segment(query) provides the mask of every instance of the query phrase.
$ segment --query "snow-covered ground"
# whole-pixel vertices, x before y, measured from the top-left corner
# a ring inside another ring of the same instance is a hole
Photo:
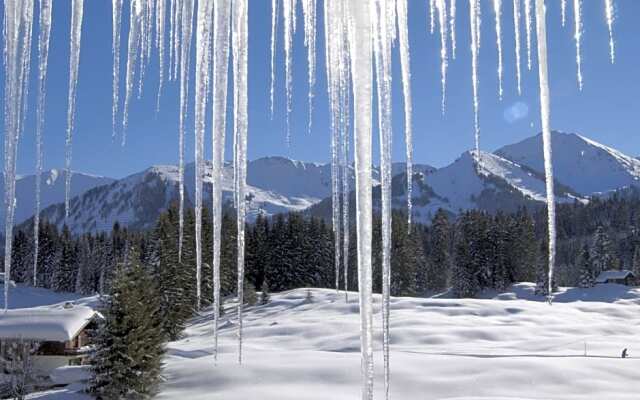
[[[552,306],[533,294],[533,284],[519,284],[500,295],[485,293],[483,299],[454,299],[392,298],[391,337],[392,398],[403,399],[639,399],[640,393],[640,290],[617,285],[603,285],[593,289],[563,289]],[[245,321],[244,364],[237,365],[234,313],[230,308],[223,322],[220,359],[216,367],[212,355],[212,313],[207,311],[190,324],[183,339],[169,344],[166,360],[165,379],[159,399],[319,399],[356,399],[360,394],[359,327],[357,293],[351,293],[348,305],[334,290],[312,289],[313,301],[306,301],[306,288],[273,295],[270,305],[249,307]],[[376,398],[383,398],[380,318],[376,322]],[[631,358],[621,359],[621,351],[627,347]],[[378,311],[380,298],[376,297]]]

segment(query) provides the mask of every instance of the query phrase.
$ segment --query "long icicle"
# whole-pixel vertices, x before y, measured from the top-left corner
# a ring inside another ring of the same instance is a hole
[[[84,0],[72,0],[71,33],[70,67],[69,76],[68,108],[67,117],[67,131],[65,147],[65,219],[69,214],[69,208],[72,171],[71,172],[72,149],[72,143],[76,104],[76,95],[80,54],[81,34],[82,30],[83,10]]]
[[[195,138],[195,234],[196,256],[196,309],[199,310],[201,306],[201,292],[202,250],[202,194],[204,171],[204,138],[206,111],[208,96],[208,89],[210,62],[208,48],[211,43],[213,0],[202,0],[198,2],[197,14],[196,47],[195,107],[194,114],[195,126],[194,130]]]
[[[304,16],[304,41],[307,48],[308,76],[308,107],[309,109],[308,128],[309,134],[311,130],[313,118],[313,104],[316,76],[316,0],[302,0],[302,5]]]
[[[372,47],[371,16],[370,1],[356,1],[348,3],[350,21],[349,44],[353,85],[355,133],[356,203],[356,211],[358,250],[358,278],[361,333],[362,400],[373,400],[373,381],[374,377],[373,358],[373,320],[372,291],[372,261],[371,256],[372,234],[372,149]]]
[[[567,0],[561,0],[561,11],[562,27],[565,27],[566,23],[566,16],[567,4]]]
[[[448,58],[448,32],[447,13],[447,9],[445,0],[436,0],[436,9],[438,13],[438,18],[441,43],[440,53],[441,63],[441,97],[442,95],[441,104],[441,111],[444,116],[446,108],[446,90],[447,80]]]
[[[156,0],[156,47],[158,50],[159,76],[159,81],[157,98],[156,103],[156,112],[159,112],[161,95],[165,78],[165,40],[166,22],[165,24],[166,16],[166,0]]]
[[[237,278],[238,304],[238,361],[242,364],[243,326],[243,296],[245,248],[245,229],[246,203],[245,199],[246,181],[248,115],[248,98],[247,94],[248,86],[247,76],[248,70],[248,0],[233,0],[233,34],[232,38],[233,58],[234,100],[234,129],[237,140],[237,150],[236,164],[234,168],[237,172],[237,260],[238,274]]]
[[[338,34],[336,39],[339,45],[338,56],[339,62],[337,63],[339,79],[339,124],[342,138],[343,154],[342,188],[343,192],[342,206],[343,228],[342,236],[343,238],[343,262],[344,290],[345,302],[349,301],[348,291],[349,287],[349,246],[350,242],[349,199],[349,188],[350,171],[348,162],[349,146],[351,105],[350,100],[350,88],[351,78],[349,66],[350,62],[348,48],[348,19],[347,8],[341,1],[337,4],[342,4],[339,9]]]
[[[532,57],[531,53],[532,41],[532,28],[533,30],[532,23],[532,7],[531,0],[524,0],[525,17],[526,33],[527,59],[527,67],[529,71],[532,69]]]
[[[582,29],[582,5],[581,0],[574,0],[573,4],[574,8],[574,29],[575,27],[574,35],[576,50],[576,57],[577,75],[578,87],[581,92],[583,88],[582,61],[582,51],[581,47]]]
[[[271,119],[273,119],[274,113],[274,103],[275,81],[275,57],[277,38],[278,9],[279,0],[271,0],[271,9],[272,13],[271,18],[271,69],[270,92],[270,113]]]
[[[285,80],[286,102],[286,140],[288,147],[290,144],[291,136],[290,127],[290,116],[292,109],[292,88],[293,84],[292,79],[292,59],[293,37],[293,32],[295,28],[295,0],[283,0],[284,28],[285,69]]]
[[[128,41],[127,60],[125,80],[125,97],[123,109],[122,134],[122,145],[124,146],[126,142],[126,135],[128,124],[129,107],[134,87],[135,71],[138,60],[139,42],[139,38],[142,21],[142,0],[132,0],[130,6],[130,17]]]
[[[607,23],[609,34],[609,38],[610,58],[611,64],[615,64],[615,44],[613,30],[614,17],[614,13],[613,0],[605,0],[605,15]]]
[[[24,2],[13,0],[4,0],[4,24],[3,28],[4,48],[3,52],[5,69],[4,107],[5,113],[4,166],[5,188],[5,243],[4,266],[5,275],[4,296],[4,304],[5,312],[9,307],[9,292],[11,277],[13,230],[16,202],[15,194],[16,184],[16,165],[18,153],[18,143],[21,136],[28,103],[28,87],[31,59],[31,48],[33,17],[33,1]]]
[[[388,5],[387,0],[376,0],[377,7],[375,7],[374,40],[378,108],[378,118],[380,147],[381,203],[382,249],[382,314],[383,336],[384,378],[385,398],[389,399],[390,380],[389,335],[390,287],[391,265],[391,207],[391,162],[392,128],[391,70],[391,38],[388,17],[389,13],[387,9]],[[439,20],[442,31],[445,19],[442,15],[442,0],[437,0],[436,7],[440,15]],[[446,43],[442,44],[446,51]]]
[[[515,43],[516,69],[517,87],[518,95],[522,95],[521,84],[521,46],[520,23],[521,15],[520,11],[521,5],[521,0],[513,0],[514,27],[515,37],[514,39]]]
[[[194,0],[186,0],[182,2],[180,41],[181,42],[180,49],[180,104],[179,127],[179,212],[179,224],[178,257],[180,262],[182,258],[184,231],[184,199],[185,195],[184,174],[184,151],[185,123],[187,115],[188,103],[189,74],[190,70],[190,55],[192,31],[192,24]]]
[[[502,0],[493,0],[493,4],[495,16],[496,41],[498,52],[498,65],[499,95],[499,99],[502,100],[503,94],[503,57],[502,34],[502,26],[501,22],[502,16]]]
[[[550,95],[548,71],[547,44],[546,19],[546,8],[544,0],[536,0],[537,41],[540,90],[541,118],[543,133],[543,149],[545,173],[546,191],[548,218],[549,251],[548,258],[549,265],[548,278],[548,285],[549,301],[551,302],[553,298],[553,281],[555,260],[556,240],[555,199],[552,157],[550,115]]]
[[[449,15],[450,21],[450,31],[451,41],[452,59],[456,60],[456,52],[457,48],[456,37],[456,0],[450,0],[450,11]]]
[[[218,330],[220,314],[220,272],[221,256],[220,251],[221,247],[222,203],[222,181],[223,177],[226,124],[227,92],[228,78],[229,48],[231,0],[219,0],[214,2],[214,22],[213,47],[214,51],[213,74],[213,119],[212,123],[213,145],[212,170],[213,178],[212,192],[213,226],[213,279],[214,313],[214,361],[218,359]]]
[[[120,63],[120,47],[122,11],[123,0],[112,0],[112,50],[113,54],[112,89],[112,139],[115,140],[116,134],[116,122],[118,110],[119,96]]]
[[[473,99],[474,121],[475,143],[475,160],[477,164],[479,161],[479,139],[480,135],[479,114],[479,106],[478,91],[479,87],[478,76],[479,36],[478,38],[479,28],[479,17],[478,13],[479,7],[479,0],[469,0],[470,16],[471,49],[472,57],[472,77]]]
[[[51,0],[40,0],[39,5],[40,12],[39,17],[38,56],[39,63],[38,88],[37,96],[36,155],[37,159],[36,164],[36,175],[35,179],[36,195],[36,206],[34,216],[34,249],[33,272],[33,286],[37,287],[37,278],[39,251],[39,232],[41,201],[41,185],[43,166],[43,159],[42,138],[44,129],[45,113],[46,87],[46,80],[47,76],[50,35],[52,19],[52,5]]]
[[[407,0],[396,0],[398,23],[398,33],[400,48],[400,55],[403,93],[404,107],[404,122],[406,161],[407,189],[407,210],[408,224],[410,227],[412,220],[413,167],[412,120],[411,122],[412,110],[411,75],[410,68],[410,54],[408,32],[408,4]],[[455,6],[452,2],[452,13],[455,13]],[[455,23],[452,21],[452,33],[455,29]]]

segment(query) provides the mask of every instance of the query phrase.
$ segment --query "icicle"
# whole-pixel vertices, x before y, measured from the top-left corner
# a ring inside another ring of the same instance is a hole
[[[456,39],[456,0],[450,0],[450,25],[451,37],[452,53],[452,57],[455,61],[456,55],[456,50],[457,46]]]
[[[567,0],[561,0],[561,13],[562,23],[562,27],[565,27],[566,23],[566,14],[567,4]]]
[[[156,106],[156,112],[159,112],[160,108],[160,102],[163,85],[165,79],[164,75],[165,75],[165,29],[166,7],[166,0],[157,0],[156,7],[156,46],[158,50],[159,74],[159,82]]]
[[[190,55],[192,31],[192,24],[194,0],[186,0],[182,2],[181,20],[180,73],[180,104],[179,127],[179,228],[179,238],[178,249],[179,261],[182,257],[184,218],[184,148],[185,122],[187,114],[190,61]]]
[[[234,130],[237,141],[237,150],[236,164],[233,168],[237,171],[238,181],[237,196],[238,200],[237,215],[237,240],[238,248],[237,253],[238,277],[238,361],[242,364],[243,320],[243,295],[245,247],[245,223],[246,209],[245,192],[246,180],[248,115],[247,78],[248,67],[247,63],[248,53],[248,0],[233,0],[233,34],[232,38],[233,58],[234,100]]]
[[[548,72],[546,18],[546,8],[544,0],[536,0],[537,41],[538,51],[538,58],[540,89],[541,118],[543,133],[543,148],[548,216],[549,252],[549,274],[548,279],[549,301],[552,302],[553,282],[555,260],[556,240],[555,201],[552,156],[551,138],[550,115],[550,96]]]
[[[474,120],[475,142],[475,151],[476,162],[478,162],[479,152],[479,138],[480,134],[479,119],[479,108],[478,89],[479,89],[478,74],[479,36],[478,38],[479,26],[479,17],[478,13],[480,4],[479,5],[479,0],[469,0],[470,8],[470,23],[471,41],[472,63],[472,75],[473,97]]]
[[[397,7],[398,25],[402,79],[404,107],[404,123],[406,158],[407,192],[407,206],[408,224],[411,225],[412,219],[412,197],[413,157],[412,134],[412,124],[411,120],[412,110],[411,80],[410,65],[410,56],[408,32],[408,19],[407,0],[397,0]],[[453,33],[455,30],[455,0],[452,1],[452,20],[451,27]],[[452,33],[452,40],[456,37]]]
[[[531,0],[524,0],[525,15],[526,31],[527,58],[527,63],[528,71],[532,69],[531,45],[532,27],[532,23]]]
[[[304,40],[308,53],[308,87],[309,85],[308,98],[309,116],[308,129],[309,133],[311,132],[313,111],[313,103],[315,83],[316,65],[316,0],[302,0],[304,18],[305,36]]]
[[[516,67],[517,85],[518,95],[521,95],[521,53],[520,30],[520,21],[521,17],[520,10],[521,0],[513,0],[514,18],[515,43]]]
[[[208,48],[211,42],[213,0],[202,0],[198,1],[197,16],[196,47],[196,72],[195,95],[195,127],[194,131],[195,135],[195,234],[196,256],[196,307],[200,310],[201,302],[202,239],[202,194],[204,171],[204,136],[207,100],[208,100],[208,89],[210,62]]]
[[[275,76],[275,57],[277,38],[278,7],[279,0],[272,0],[271,3],[272,10],[271,23],[271,69],[270,92],[270,111],[271,119],[273,119],[274,111],[274,98]]]
[[[43,166],[43,160],[42,137],[44,129],[45,113],[46,87],[46,81],[48,65],[48,58],[51,26],[52,20],[51,16],[52,8],[51,0],[40,0],[39,5],[39,22],[38,53],[39,67],[37,100],[36,149],[36,158],[37,156],[35,181],[36,193],[36,206],[34,216],[34,245],[33,280],[33,286],[37,287],[37,272],[39,253],[39,229],[41,202],[41,182]]]
[[[138,51],[139,37],[142,21],[142,8],[143,10],[142,0],[132,0],[130,7],[130,17],[128,41],[127,61],[125,81],[125,98],[123,110],[122,135],[122,145],[124,146],[126,142],[126,134],[128,123],[128,119],[129,107],[134,86],[135,72],[138,59]]]
[[[226,127],[227,92],[228,78],[229,48],[231,0],[216,0],[214,4],[213,47],[214,51],[213,74],[213,119],[212,123],[213,143],[212,172],[213,182],[212,186],[213,222],[213,273],[214,313],[214,359],[217,360],[218,352],[218,331],[220,303],[220,280],[222,205],[222,185],[224,161],[224,150]]]
[[[382,309],[383,343],[385,398],[389,399],[389,319],[391,260],[391,215],[392,211],[391,196],[391,162],[392,128],[391,69],[391,38],[389,32],[389,24],[386,0],[376,0],[374,23],[374,41],[378,110],[378,116],[380,148],[381,203],[382,247]],[[436,8],[439,13],[441,35],[444,39],[446,28],[443,12],[443,0],[437,0]],[[446,53],[446,40],[443,39],[443,48]],[[442,63],[447,63],[445,58]]]
[[[286,101],[286,139],[287,145],[290,145],[290,115],[292,108],[292,57],[293,35],[295,20],[295,0],[283,0],[284,28],[285,69],[285,79]]]
[[[574,0],[574,6],[575,28],[574,36],[576,47],[576,55],[577,75],[578,87],[581,92],[583,88],[582,61],[581,49],[582,27],[582,16],[581,18],[582,9],[581,0]]]
[[[339,156],[338,152],[339,134],[339,130],[335,123],[332,123],[331,132],[332,130],[331,141],[331,169],[332,175],[331,179],[332,189],[332,228],[334,236],[334,256],[335,282],[336,292],[339,291],[340,265],[340,247],[341,243],[340,238],[340,218],[339,220],[340,210],[339,181]]]
[[[174,71],[176,62],[175,59],[175,44],[177,27],[176,16],[177,4],[177,0],[170,0],[170,15],[169,26],[170,30],[169,35],[169,80],[174,80],[175,76]]]
[[[4,49],[3,53],[5,69],[4,104],[5,116],[4,120],[5,128],[4,151],[5,205],[5,247],[4,258],[5,282],[9,282],[11,278],[11,271],[13,232],[13,227],[16,203],[15,193],[16,183],[16,164],[18,152],[18,143],[24,127],[24,119],[26,115],[28,101],[28,87],[31,58],[31,48],[33,17],[33,1],[4,0],[4,23],[3,27]],[[9,284],[4,284],[4,290],[5,312],[9,306]]]
[[[112,0],[112,42],[113,62],[112,105],[112,137],[115,141],[116,133],[116,121],[118,109],[119,97],[120,56],[120,36],[123,0]]]
[[[502,28],[501,24],[502,12],[502,0],[493,0],[494,11],[495,13],[496,35],[496,40],[498,52],[498,68],[499,90],[499,97],[502,101],[503,93],[503,59],[502,36]]]
[[[76,92],[78,76],[81,37],[83,14],[83,4],[84,0],[72,0],[71,33],[70,67],[69,78],[68,106],[67,121],[67,128],[65,158],[66,179],[65,192],[65,219],[69,214],[69,208],[72,170],[71,172],[72,146],[72,137],[73,133],[76,104]]]
[[[441,88],[442,92],[441,109],[442,114],[445,115],[446,103],[446,87],[447,79],[448,57],[448,49],[447,40],[448,34],[446,0],[436,0],[436,9],[438,12],[438,18],[440,31],[441,43],[440,55],[441,59]]]
[[[436,0],[429,0],[429,26],[430,34],[434,34],[435,30],[435,16]]]
[[[613,31],[614,13],[613,0],[605,0],[605,13],[609,34],[609,38],[610,58],[611,64],[615,64],[615,45]]]
[[[372,280],[371,246],[372,242],[372,179],[371,170],[372,160],[371,139],[372,127],[372,58],[370,1],[348,2],[350,20],[349,45],[354,97],[356,192],[356,203],[358,250],[357,262],[358,266],[359,299],[361,326],[361,335],[362,373],[363,378],[362,389],[362,400],[373,400],[373,383],[374,371],[373,367]]]
[[[348,163],[349,141],[349,134],[347,126],[341,129],[341,155],[342,196],[342,230],[343,244],[342,255],[344,283],[345,302],[348,302],[348,277],[349,255],[349,241],[350,237],[349,220],[349,167]]]

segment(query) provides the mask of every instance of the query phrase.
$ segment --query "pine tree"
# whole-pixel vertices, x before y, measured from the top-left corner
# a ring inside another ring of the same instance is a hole
[[[456,243],[456,254],[454,266],[452,272],[452,287],[454,295],[459,298],[475,296],[479,290],[477,260],[475,253],[479,236],[477,232],[477,218],[473,213],[467,212],[460,218],[459,227],[460,231]]]
[[[597,229],[594,236],[594,241],[592,251],[592,258],[594,277],[597,277],[602,272],[611,268],[613,259],[612,244],[607,233],[601,224]]]
[[[446,289],[451,271],[451,230],[447,214],[444,210],[439,209],[433,218],[431,232],[427,247],[429,254],[426,269],[425,285],[427,290],[434,291],[440,291]]]
[[[640,246],[636,246],[634,251],[632,265],[632,271],[637,281],[640,282]]]
[[[265,280],[263,280],[261,289],[260,302],[261,305],[265,305],[269,303],[270,301],[270,296],[268,282]]]
[[[579,284],[581,288],[589,288],[594,286],[594,280],[592,268],[590,252],[587,244],[585,244],[578,260],[578,262],[580,269],[580,280]]]
[[[111,295],[105,299],[104,320],[99,329],[96,339],[96,351],[92,360],[92,368],[94,375],[90,387],[98,398],[108,400],[125,399],[149,399],[156,393],[160,379],[165,336],[162,329],[160,310],[158,304],[158,290],[152,277],[140,262],[138,250],[131,246],[126,253],[126,260],[117,267],[112,285]]]

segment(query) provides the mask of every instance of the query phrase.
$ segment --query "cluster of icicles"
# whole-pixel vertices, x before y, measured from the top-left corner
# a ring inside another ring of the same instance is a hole
[[[372,228],[372,95],[376,83],[381,174],[382,250],[382,307],[385,396],[389,398],[389,315],[391,238],[392,46],[399,44],[404,107],[408,218],[411,223],[412,169],[411,79],[408,22],[408,0],[327,0],[323,1],[327,86],[331,115],[333,228],[335,240],[335,285],[339,290],[341,265],[346,300],[348,284],[349,220],[349,142],[353,130],[355,177],[358,284],[360,309],[363,399],[373,399]],[[179,258],[182,254],[184,191],[184,145],[188,107],[192,36],[195,22],[195,170],[197,301],[201,302],[201,228],[205,125],[208,104],[212,107],[213,193],[214,354],[217,361],[220,297],[221,187],[224,157],[229,66],[232,61],[234,205],[237,211],[238,359],[242,363],[242,314],[244,270],[244,239],[247,148],[248,0],[198,0],[171,0],[130,0],[124,102],[120,105],[120,47],[124,0],[112,0],[113,30],[113,131],[125,144],[129,107],[137,84],[137,97],[142,96],[145,71],[155,47],[158,56],[160,80],[157,95],[158,108],[164,80],[180,82],[179,159]],[[15,207],[16,158],[19,140],[24,130],[27,108],[35,0],[4,0],[5,132],[5,283],[10,279],[12,235]],[[549,294],[552,288],[555,247],[555,209],[551,157],[550,98],[548,80],[545,0],[513,0],[513,9],[517,89],[521,94],[521,20],[524,13],[527,68],[532,69],[532,36],[535,16],[548,214],[549,248]],[[37,285],[38,235],[41,179],[43,164],[42,134],[44,130],[45,88],[52,17],[52,0],[38,0],[38,73],[36,122],[36,204],[34,230],[35,249],[33,281]],[[273,115],[275,57],[279,22],[282,12],[288,141],[293,88],[292,65],[293,36],[297,25],[297,0],[272,0],[271,53],[271,111]],[[84,0],[71,0],[70,58],[66,145],[65,216],[69,214],[72,143]],[[438,28],[440,39],[442,113],[446,108],[447,63],[456,57],[456,0],[428,0],[431,34]],[[481,0],[469,0],[472,83],[476,158],[479,154],[480,134],[478,88],[478,65],[481,30]],[[307,49],[310,115],[313,102],[316,70],[317,0],[301,0],[304,19],[304,42]],[[492,0],[498,55],[498,97],[503,96],[502,0]],[[578,86],[582,89],[581,29],[582,0],[573,1]],[[604,0],[605,16],[609,32],[610,61],[615,62],[613,0]],[[562,26],[566,23],[567,0],[561,0]],[[9,304],[9,285],[5,284],[5,309]]]

